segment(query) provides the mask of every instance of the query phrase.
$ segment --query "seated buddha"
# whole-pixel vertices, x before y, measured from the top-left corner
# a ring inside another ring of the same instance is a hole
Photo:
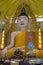
[[[24,9],[21,11],[21,13],[18,18],[17,21],[17,23],[20,29],[19,31],[12,32],[11,35],[11,40],[9,45],[4,48],[1,52],[4,57],[6,53],[7,55],[8,50],[14,48],[12,47],[16,48],[20,48],[19,47],[25,48],[26,38],[26,31],[29,20],[27,15]]]

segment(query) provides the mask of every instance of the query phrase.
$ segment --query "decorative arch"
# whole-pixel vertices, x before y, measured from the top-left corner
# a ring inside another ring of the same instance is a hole
[[[30,15],[32,19],[32,23],[31,23],[33,27],[32,26],[33,30],[36,23],[35,17],[31,10],[30,9],[30,8],[27,4],[23,3],[20,5],[19,5],[17,9],[15,14],[13,14],[13,17],[14,23],[12,23],[10,29],[6,34],[5,36],[8,37],[4,39],[8,40],[4,42],[7,43],[9,42],[9,37],[10,39],[11,32],[15,31],[15,21],[20,14],[23,7],[25,8],[28,18]],[[7,36],[7,34],[8,34],[8,35]]]
[[[24,7],[28,16],[32,16],[31,17],[35,22],[35,17],[33,13],[28,5],[24,3],[20,4],[22,5],[19,5],[14,16],[14,18],[17,17],[19,16],[23,7]],[[15,20],[16,19],[14,19],[14,20]]]

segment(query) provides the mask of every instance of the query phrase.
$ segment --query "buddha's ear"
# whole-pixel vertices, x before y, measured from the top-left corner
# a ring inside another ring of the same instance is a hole
[[[27,17],[28,19],[28,23],[29,21],[29,17]]]
[[[19,18],[20,17],[17,17],[17,23]]]

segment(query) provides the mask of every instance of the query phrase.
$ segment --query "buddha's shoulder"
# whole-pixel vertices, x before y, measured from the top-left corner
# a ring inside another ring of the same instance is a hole
[[[15,35],[21,32],[22,31],[14,31],[10,34],[15,34]]]
[[[16,34],[21,32],[23,31],[14,31],[10,34]],[[24,30],[28,32],[30,31],[28,30]]]

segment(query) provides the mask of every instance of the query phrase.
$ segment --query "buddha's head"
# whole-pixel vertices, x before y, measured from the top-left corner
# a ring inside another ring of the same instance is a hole
[[[27,15],[25,11],[25,10],[24,8],[21,12],[21,13],[18,18],[17,22],[19,27],[21,28],[25,28],[27,25],[29,20]]]

